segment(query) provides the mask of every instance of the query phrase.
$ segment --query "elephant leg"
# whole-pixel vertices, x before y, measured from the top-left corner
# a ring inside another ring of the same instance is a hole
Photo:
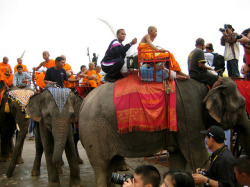
[[[78,164],[83,164],[83,160],[81,159],[78,151],[77,144],[79,140],[79,130],[80,129],[76,128],[76,132],[73,137],[74,139],[75,148],[78,161]]]
[[[43,148],[41,140],[40,132],[39,127],[39,123],[34,121],[34,125],[35,139],[36,154],[35,157],[32,170],[31,175],[32,176],[39,176],[40,174],[41,159],[42,157],[43,152]]]
[[[76,152],[75,150],[75,146],[74,144],[72,132],[70,131],[69,139],[67,141],[65,147],[65,151],[67,159],[69,164],[70,170],[70,186],[83,186],[83,184],[81,180],[80,179],[80,170],[78,165]]]
[[[22,129],[18,134],[17,141],[16,139],[16,144],[14,150],[12,154],[12,158],[8,169],[6,175],[8,178],[11,177],[12,174],[16,166],[19,155],[20,157],[21,150],[22,150],[25,138],[28,129],[26,128],[24,129]]]
[[[1,151],[0,162],[8,162],[12,159],[10,158],[11,154],[10,156],[11,150],[11,146],[12,138],[7,136],[4,136],[2,133],[1,138]]]
[[[179,151],[171,152],[169,154],[169,160],[168,158],[169,164],[169,170],[181,169],[185,170],[187,162],[186,160],[180,151],[178,150]]]
[[[45,128],[43,124],[40,123],[39,126],[40,133],[45,155],[47,168],[48,173],[48,177],[49,185],[52,186],[56,185],[60,186],[60,182],[59,177],[56,166],[55,165],[53,162],[52,158],[53,158],[54,143],[54,139],[51,132],[50,132]]]

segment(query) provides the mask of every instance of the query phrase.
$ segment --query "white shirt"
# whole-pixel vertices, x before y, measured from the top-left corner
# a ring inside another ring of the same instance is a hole
[[[212,67],[214,58],[214,55],[211,53],[205,53],[205,58],[208,66]]]

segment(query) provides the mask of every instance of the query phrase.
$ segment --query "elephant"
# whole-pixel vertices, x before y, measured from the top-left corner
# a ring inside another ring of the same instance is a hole
[[[40,141],[36,141],[36,154],[32,171],[32,175],[36,175],[40,173],[40,166],[41,158],[43,151],[45,152],[46,164],[47,164],[48,178],[49,185],[60,185],[59,177],[58,173],[61,163],[62,154],[65,148],[66,157],[69,163],[70,169],[70,186],[77,186],[82,185],[80,178],[80,170],[78,165],[76,152],[74,143],[73,139],[72,128],[72,122],[78,121],[79,115],[79,110],[83,99],[79,96],[75,95],[73,92],[69,92],[66,102],[61,112],[60,112],[52,95],[49,90],[45,89],[42,93],[37,93],[31,97],[27,106],[27,112],[31,117],[35,121],[39,122],[39,133],[37,133]]]
[[[21,156],[23,146],[26,135],[28,131],[29,121],[29,119],[25,113],[24,108],[20,105],[20,101],[15,98],[8,96],[9,92],[15,90],[30,90],[30,94],[34,93],[31,89],[27,88],[23,89],[19,89],[14,87],[4,93],[1,104],[0,109],[0,119],[1,119],[0,123],[1,131],[0,130],[1,138],[1,161],[10,161],[10,165],[5,175],[10,178],[15,168],[16,164],[21,164],[24,162],[22,157]],[[16,142],[14,147],[13,145],[13,139],[14,133],[16,129],[16,124],[18,124],[18,129],[16,137]],[[6,103],[8,103],[10,111],[9,113],[5,113],[5,107]]]
[[[218,125],[226,130],[234,128],[241,133],[246,153],[250,156],[250,126],[245,108],[245,100],[238,90],[234,81],[228,78],[223,78],[221,85],[209,91],[206,85],[193,79],[183,81],[175,79],[176,85],[177,124],[178,132],[170,132],[166,130],[150,132],[134,132],[123,134],[118,134],[116,115],[114,103],[114,87],[115,83],[107,83],[93,90],[84,100],[80,109],[79,126],[79,133],[81,142],[86,151],[87,155],[95,173],[96,186],[101,187],[111,186],[110,179],[113,166],[117,157],[141,157],[151,155],[166,149],[169,153],[169,169],[185,169],[188,165],[193,171],[197,168],[207,167],[208,154],[205,145],[204,135],[200,135],[200,131],[208,128],[213,125]]]

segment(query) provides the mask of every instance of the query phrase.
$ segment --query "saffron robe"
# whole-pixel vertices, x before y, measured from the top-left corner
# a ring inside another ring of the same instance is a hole
[[[14,68],[14,73],[18,72],[17,71],[17,66],[21,65],[23,68],[23,72],[28,72],[27,67],[26,65],[22,64],[17,64]]]
[[[11,66],[8,64],[4,64],[3,62],[1,63],[0,64],[0,81],[6,82],[5,83],[9,86],[11,86],[13,83],[13,76]],[[10,74],[11,75],[7,76],[5,75],[8,70]]]

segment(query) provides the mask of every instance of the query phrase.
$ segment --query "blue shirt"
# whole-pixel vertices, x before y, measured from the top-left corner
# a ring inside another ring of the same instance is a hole
[[[27,72],[22,72],[21,76],[17,71],[14,75],[13,80],[13,86],[18,86],[25,83],[21,82],[25,80],[26,80],[30,82],[31,80],[31,76],[26,73]]]

